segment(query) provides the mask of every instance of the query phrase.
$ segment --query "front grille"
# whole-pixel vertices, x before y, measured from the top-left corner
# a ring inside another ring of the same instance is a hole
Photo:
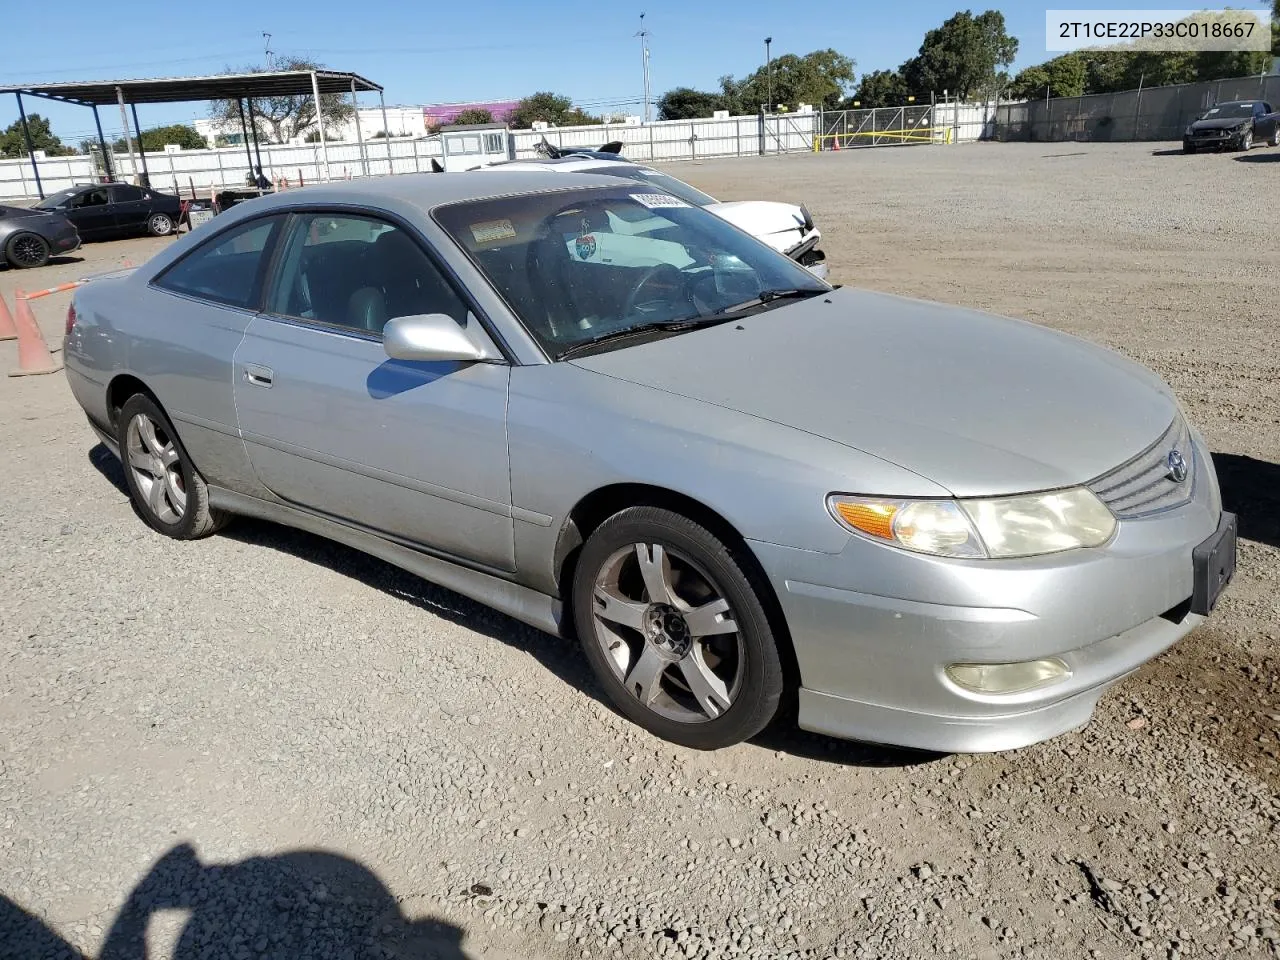
[[[1198,465],[1188,426],[1180,415],[1156,442],[1136,457],[1092,482],[1088,487],[1121,519],[1132,519],[1151,515],[1179,507],[1192,499]],[[1169,460],[1170,452],[1177,450],[1185,460],[1187,475],[1181,483],[1172,478]]]

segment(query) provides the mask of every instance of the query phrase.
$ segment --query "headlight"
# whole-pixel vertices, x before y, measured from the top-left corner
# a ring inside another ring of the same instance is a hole
[[[831,494],[827,506],[835,519],[854,533],[916,552],[955,558],[1007,558],[1039,555],[1104,544],[1113,536],[1117,523],[1113,514],[1092,492],[1082,487],[1013,497],[955,500],[912,500],[875,498]]]

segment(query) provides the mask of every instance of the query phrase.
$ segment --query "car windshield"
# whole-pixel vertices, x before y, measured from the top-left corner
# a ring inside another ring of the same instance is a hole
[[[796,298],[824,293],[832,289],[793,261],[696,206],[672,195],[630,187],[567,190],[452,204],[435,209],[433,215],[550,355],[627,345],[624,334],[672,335],[700,324],[718,322],[748,311],[766,310]]]
[[[700,207],[715,203],[717,199],[706,194],[668,174],[644,168],[628,167],[616,171],[611,169],[598,169],[590,171],[593,173],[619,177],[652,184],[664,192]]]
[[[1253,115],[1253,102],[1245,103],[1229,103],[1216,106],[1207,111],[1200,119],[1245,118]]]
[[[33,206],[38,209],[55,209],[66,202],[78,192],[78,188],[68,188],[49,195]]]

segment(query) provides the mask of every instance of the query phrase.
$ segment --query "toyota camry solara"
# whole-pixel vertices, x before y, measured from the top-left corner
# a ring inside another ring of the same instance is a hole
[[[1223,511],[1209,449],[1155,375],[1107,350],[1039,326],[927,302],[831,286],[720,218],[644,186],[595,176],[483,173],[375,179],[288,192],[243,204],[183,238],[140,269],[82,286],[67,319],[66,374],[101,441],[120,456],[137,513],[155,530],[178,539],[207,536],[237,513],[293,525],[366,551],[547,631],[573,633],[617,710],[661,737],[697,748],[721,747],[754,735],[789,703],[803,728],[868,741],[947,751],[991,751],[1029,744],[1085,724],[1106,687],[1174,643],[1207,616],[1235,566],[1235,517]]]

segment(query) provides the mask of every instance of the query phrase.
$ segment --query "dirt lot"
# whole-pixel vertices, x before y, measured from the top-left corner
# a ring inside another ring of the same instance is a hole
[[[1149,145],[1020,144],[872,150],[684,165],[671,171],[725,199],[769,197],[807,202],[823,230],[835,280],[1022,316],[1099,341],[1151,366],[1174,386],[1214,447],[1228,505],[1242,514],[1239,577],[1208,626],[1110,692],[1089,728],[1034,748],[992,756],[931,758],[781,731],[715,755],[670,747],[630,728],[599,702],[576,650],[347,549],[263,523],[239,522],[214,539],[183,545],[147,532],[128,507],[118,467],[95,441],[60,377],[0,380],[0,957],[72,956],[72,948],[112,958],[168,957],[747,957],[1280,957],[1280,396],[1278,323],[1280,248],[1274,211],[1280,151],[1186,157]],[[3,296],[143,258],[167,240],[88,246],[78,261],[0,278]],[[40,320],[52,338],[60,335],[66,296],[39,301]],[[0,344],[0,368],[14,365],[13,344]]]

